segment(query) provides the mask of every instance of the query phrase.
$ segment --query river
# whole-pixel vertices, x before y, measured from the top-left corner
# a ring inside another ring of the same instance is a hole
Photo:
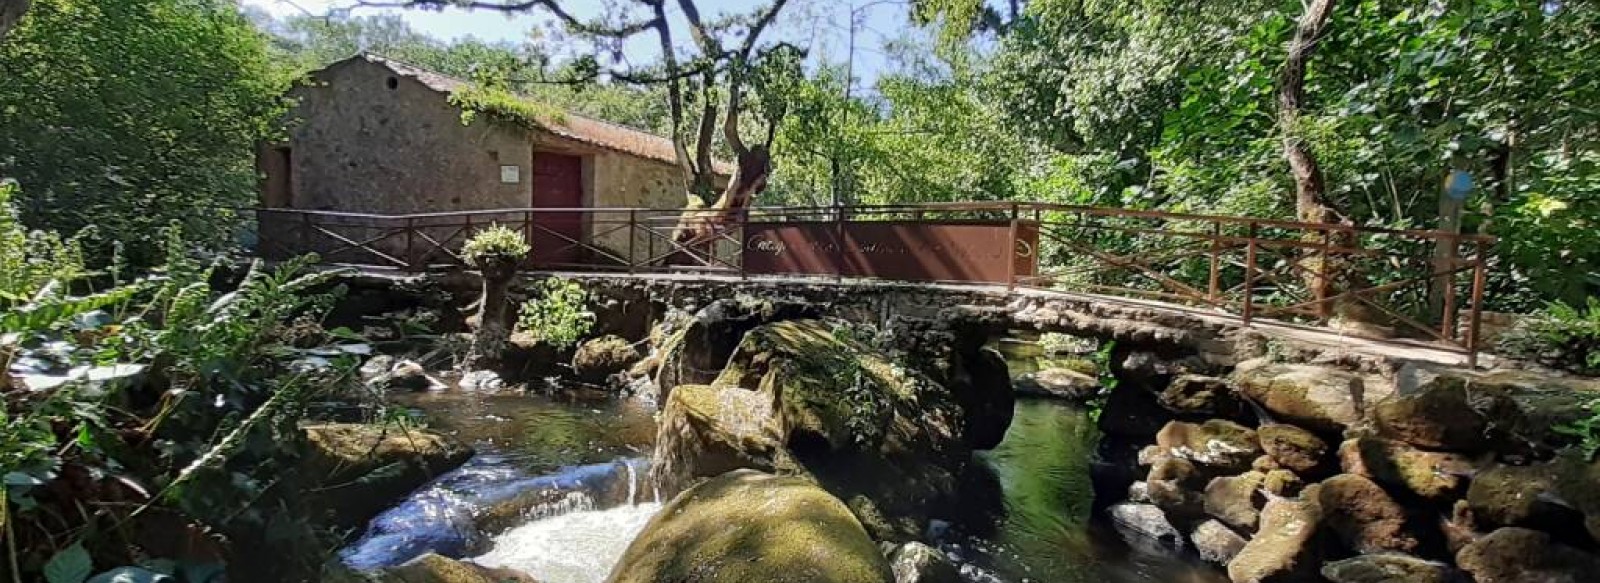
[[[629,543],[661,505],[653,490],[643,478],[654,436],[653,404],[632,400],[600,400],[446,392],[403,395],[402,402],[424,414],[433,428],[474,444],[480,453],[464,467],[442,477],[373,521],[363,538],[340,552],[346,562],[363,569],[394,564],[426,551],[524,570],[549,583],[600,583]],[[1185,558],[1138,551],[1123,542],[1110,528],[1090,518],[1093,496],[1088,467],[1100,436],[1087,410],[1057,402],[1023,399],[1002,445],[978,456],[998,477],[1003,508],[994,523],[951,525],[936,543],[959,562],[969,582],[1134,583],[1153,582],[1208,583],[1227,581],[1216,569]],[[1033,369],[1033,362],[1015,362],[1018,372]]]

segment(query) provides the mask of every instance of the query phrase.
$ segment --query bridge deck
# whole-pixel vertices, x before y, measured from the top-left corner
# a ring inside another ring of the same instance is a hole
[[[578,271],[529,271],[528,276],[555,276],[590,281],[607,280],[665,285],[706,285],[745,286],[780,291],[792,287],[834,287],[840,294],[879,289],[928,291],[987,296],[999,303],[1021,299],[1080,302],[1092,305],[1118,306],[1190,320],[1201,326],[1219,330],[1246,328],[1267,337],[1319,348],[1325,357],[1361,356],[1394,361],[1408,361],[1453,367],[1470,366],[1470,357],[1457,346],[1413,339],[1380,339],[1350,335],[1335,329],[1258,318],[1245,326],[1235,314],[1143,299],[1025,287],[1009,288],[1004,285],[965,283],[925,283],[856,278],[826,278],[795,276],[744,276],[697,273],[602,273]],[[420,277],[416,274],[358,266],[345,266],[358,270],[365,276],[398,280]],[[1493,364],[1492,355],[1480,355],[1480,364]]]

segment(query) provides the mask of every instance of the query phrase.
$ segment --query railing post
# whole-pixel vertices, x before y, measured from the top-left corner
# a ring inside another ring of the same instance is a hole
[[[1248,226],[1248,231],[1244,288],[1244,303],[1242,311],[1243,324],[1247,327],[1251,325],[1254,311],[1253,300],[1257,258],[1257,223],[1251,222]]]
[[[1472,306],[1469,318],[1466,342],[1469,367],[1476,368],[1478,363],[1479,341],[1481,326],[1482,303],[1486,284],[1486,277],[1484,255],[1485,251],[1483,242],[1479,241],[1475,243],[1473,284],[1472,295]]]
[[[635,273],[639,262],[636,256],[636,239],[638,235],[636,217],[637,213],[636,209],[630,209],[628,215],[628,267],[630,275]]]
[[[1326,325],[1330,320],[1333,314],[1333,307],[1329,300],[1329,292],[1333,285],[1329,282],[1330,273],[1331,251],[1331,229],[1323,228],[1322,231],[1320,255],[1316,285],[1312,295],[1317,302],[1316,308],[1319,324]]]
[[[1459,338],[1456,328],[1457,306],[1457,293],[1455,285],[1455,273],[1458,263],[1459,242],[1454,234],[1446,234],[1448,254],[1440,254],[1439,261],[1435,262],[1434,268],[1436,272],[1445,274],[1437,277],[1437,284],[1442,286],[1443,302],[1441,318],[1441,336],[1453,340]],[[1446,244],[1442,240],[1439,244]]]
[[[1208,300],[1215,308],[1218,304],[1220,289],[1220,254],[1222,249],[1221,244],[1221,223],[1217,221],[1212,221],[1212,233],[1209,257]]]
[[[844,224],[845,208],[841,206],[836,208],[835,219],[835,254],[834,268],[836,277],[836,281],[842,281],[845,251],[845,235]]]
[[[1018,233],[1019,223],[1016,204],[1013,204],[1012,211],[1012,216],[1009,226],[1009,238],[1006,258],[1008,270],[1007,285],[1007,291],[1014,291],[1016,288],[1017,272],[1016,274]]]
[[[414,245],[414,219],[408,216],[405,220],[405,255],[407,266],[407,271],[411,272],[415,272],[419,271],[417,267],[418,260]]]
[[[309,239],[313,228],[310,213],[301,213],[302,220],[302,224],[299,235],[299,247],[295,255],[303,255],[311,252]]]

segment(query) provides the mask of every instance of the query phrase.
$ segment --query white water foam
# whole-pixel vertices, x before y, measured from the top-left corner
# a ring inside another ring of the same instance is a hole
[[[510,530],[496,537],[489,552],[471,560],[481,565],[508,568],[532,574],[544,583],[600,583],[604,581],[627,547],[661,506],[658,502],[635,505],[625,505],[605,510],[573,512],[536,521]]]

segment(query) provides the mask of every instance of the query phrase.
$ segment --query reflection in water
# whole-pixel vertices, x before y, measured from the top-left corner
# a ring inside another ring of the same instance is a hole
[[[1004,517],[986,538],[952,538],[943,548],[971,563],[965,572],[971,581],[1072,583],[1225,582],[1226,578],[1213,567],[1176,557],[1135,552],[1120,542],[1114,531],[1090,519],[1093,494],[1088,465],[1100,435],[1086,410],[1055,402],[1026,399],[1018,401],[1014,420],[1003,443],[993,451],[979,454],[998,474],[1004,497]]]
[[[655,436],[654,405],[633,399],[565,400],[537,395],[483,394],[452,391],[395,395],[397,403],[421,410],[432,429],[448,434],[481,450],[492,450],[510,458],[532,473],[547,472],[560,467],[611,461],[621,457],[649,457]]]

